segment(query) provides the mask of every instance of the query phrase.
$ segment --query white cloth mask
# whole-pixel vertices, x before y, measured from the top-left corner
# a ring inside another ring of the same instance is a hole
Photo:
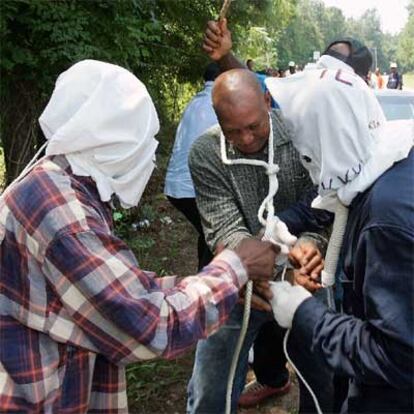
[[[374,94],[360,77],[356,75],[351,67],[343,62],[330,56],[322,56],[317,65],[288,78],[267,78],[266,84],[274,99],[278,102],[289,127],[292,129],[293,143],[300,154],[303,163],[315,184],[319,186],[319,197],[314,201],[313,206],[333,211],[336,204],[336,195],[344,205],[348,206],[357,194],[366,190],[379,176],[396,162],[407,157],[413,143],[414,122],[410,121],[387,122],[380,106]]]
[[[59,76],[52,97],[39,119],[41,127],[48,141],[46,155],[62,154],[66,156],[75,175],[89,176],[95,181],[102,201],[108,202],[115,193],[124,209],[137,205],[155,166],[155,151],[159,142],[154,138],[159,129],[159,122],[155,108],[146,88],[132,73],[116,65],[92,60],[84,60],[74,65]]]

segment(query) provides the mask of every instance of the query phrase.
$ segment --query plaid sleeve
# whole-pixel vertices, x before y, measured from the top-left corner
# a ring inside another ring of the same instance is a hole
[[[183,279],[176,286],[162,290],[157,280],[147,273],[137,268],[133,254],[123,242],[114,236],[106,233],[86,231],[73,234],[66,234],[53,241],[47,251],[43,267],[43,271],[76,325],[83,331],[100,352],[115,363],[125,363],[162,356],[168,358],[177,356],[218,328],[227,318],[238,297],[238,290],[247,280],[246,272],[238,257],[234,252],[227,250],[221,253],[201,274]]]

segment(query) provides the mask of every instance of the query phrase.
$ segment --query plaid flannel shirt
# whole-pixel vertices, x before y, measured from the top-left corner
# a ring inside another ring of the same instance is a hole
[[[158,278],[139,269],[135,257],[126,245],[112,234],[111,212],[107,204],[101,202],[94,183],[90,178],[73,176],[65,156],[56,156],[43,159],[23,180],[6,191],[0,199],[0,409],[9,412],[82,413],[86,412],[115,413],[127,412],[125,363],[159,357],[174,357],[188,350],[195,342],[216,330],[226,319],[238,297],[238,290],[247,280],[247,275],[237,255],[229,250],[222,252],[201,274],[179,281],[174,277]]]

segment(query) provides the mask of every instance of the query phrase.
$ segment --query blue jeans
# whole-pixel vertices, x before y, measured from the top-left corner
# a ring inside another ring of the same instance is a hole
[[[217,332],[206,339],[198,342],[192,376],[188,385],[187,413],[208,414],[217,414],[224,413],[227,383],[231,364],[240,332],[243,312],[243,306],[238,303],[232,311],[228,320]],[[232,412],[236,412],[237,402],[244,387],[248,366],[248,352],[261,328],[266,322],[274,321],[272,313],[259,311],[252,309],[248,329],[240,354],[235,376],[232,395]],[[284,385],[288,379],[288,372],[283,361],[281,372],[276,374],[279,378],[280,385]],[[285,361],[283,352],[279,353],[279,357]]]

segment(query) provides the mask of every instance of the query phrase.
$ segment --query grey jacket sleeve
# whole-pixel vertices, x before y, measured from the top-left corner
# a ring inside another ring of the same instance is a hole
[[[201,218],[207,244],[213,252],[219,243],[231,248],[236,247],[243,238],[251,237],[240,211],[233,194],[233,190],[229,184],[231,181],[218,155],[214,150],[213,145],[215,138],[204,135],[195,142],[190,151],[189,160],[189,165],[196,193],[196,199]]]

